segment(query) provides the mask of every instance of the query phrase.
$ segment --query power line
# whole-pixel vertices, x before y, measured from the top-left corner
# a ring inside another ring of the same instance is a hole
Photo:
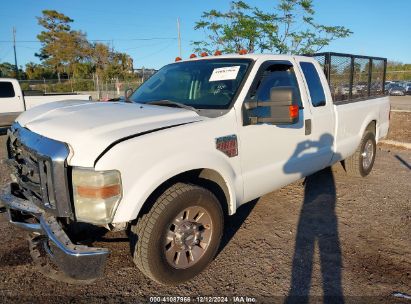
[[[128,38],[108,39],[87,39],[88,41],[93,42],[103,42],[122,41],[143,41],[162,40],[178,40],[178,37],[168,37],[170,38],[164,37],[154,37],[152,38]],[[19,43],[41,43],[40,41],[36,40],[17,40],[14,42]],[[0,43],[12,43],[15,41],[11,40],[0,40]]]

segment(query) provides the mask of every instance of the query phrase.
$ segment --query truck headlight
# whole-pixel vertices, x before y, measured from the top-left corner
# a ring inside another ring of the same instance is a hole
[[[95,171],[94,169],[84,168],[73,168],[72,175],[73,194],[75,211],[76,217],[78,221],[99,224],[105,224],[110,223],[122,196],[122,190],[120,173],[116,170],[100,171]]]

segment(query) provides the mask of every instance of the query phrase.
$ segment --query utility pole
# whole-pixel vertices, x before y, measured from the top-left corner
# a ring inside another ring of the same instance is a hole
[[[178,38],[178,43],[179,53],[179,57],[182,58],[181,44],[181,40],[180,25],[180,19],[178,16],[177,20],[177,24]]]
[[[18,70],[17,60],[16,49],[16,31],[14,26],[13,28],[13,45],[14,51],[15,67],[16,79],[20,78],[19,77]]]

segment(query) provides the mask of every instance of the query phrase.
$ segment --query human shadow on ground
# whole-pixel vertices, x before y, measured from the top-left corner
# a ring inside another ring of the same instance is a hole
[[[304,185],[304,200],[300,213],[295,242],[295,249],[292,266],[291,282],[289,292],[285,302],[288,303],[309,303],[309,299],[312,282],[313,261],[316,245],[318,246],[322,279],[323,297],[323,303],[344,303],[341,277],[342,267],[341,249],[338,232],[338,220],[335,212],[336,202],[336,188],[333,174],[331,168],[328,167],[305,178]],[[299,144],[293,157],[298,157],[304,149],[314,147],[321,148],[319,142],[308,141]],[[328,140],[333,139],[329,134],[321,136]],[[290,173],[287,163],[284,168],[285,172]],[[306,156],[308,161],[311,158]]]

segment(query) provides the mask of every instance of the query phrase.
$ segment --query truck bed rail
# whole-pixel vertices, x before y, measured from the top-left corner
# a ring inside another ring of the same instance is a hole
[[[330,52],[318,53],[310,55],[316,59],[323,68],[329,84],[334,103],[343,103],[384,96],[385,94],[384,86],[386,78],[387,58],[365,56]]]

